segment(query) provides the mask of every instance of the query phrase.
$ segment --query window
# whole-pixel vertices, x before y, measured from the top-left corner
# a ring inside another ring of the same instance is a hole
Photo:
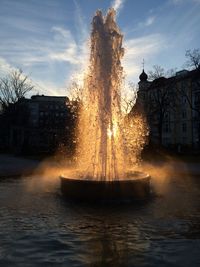
[[[195,93],[195,100],[200,101],[200,92],[196,92],[198,93]]]
[[[196,92],[198,93],[195,93],[194,100],[195,107],[199,107],[200,105],[200,92]]]
[[[200,123],[196,122],[194,126],[195,132],[198,133],[199,133],[200,129]]]
[[[187,114],[185,110],[183,110],[182,113],[182,118],[185,119]]]
[[[187,144],[187,140],[184,136],[182,139],[182,144]]]
[[[169,112],[166,112],[164,116],[165,119],[168,120],[169,120],[170,117]]]
[[[165,123],[164,128],[164,132],[169,133],[170,132],[170,128],[168,123]]]
[[[34,111],[32,108],[31,113],[33,115],[37,115],[37,110],[34,109]]]
[[[168,138],[163,138],[163,143],[166,147],[167,146],[170,144],[170,139]]]
[[[187,127],[186,123],[183,123],[182,126],[182,132],[187,132]]]
[[[182,104],[185,105],[186,105],[187,101],[187,100],[186,96],[182,96]]]

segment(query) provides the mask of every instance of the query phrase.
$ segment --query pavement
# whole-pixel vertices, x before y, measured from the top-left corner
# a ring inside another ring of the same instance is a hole
[[[162,170],[166,170],[166,172],[175,173],[173,174],[188,176],[199,176],[200,178],[200,163],[198,162],[184,161],[171,160],[173,159],[166,161],[159,161],[143,162],[144,169],[145,167],[146,166],[152,168],[154,168],[159,171],[159,169]]]
[[[175,172],[176,170],[180,173],[184,173],[183,174],[187,173],[191,175],[197,176],[199,175],[200,177],[200,163],[194,162],[196,163],[191,162],[181,163],[183,162],[178,162],[174,164],[174,168]]]
[[[0,154],[0,178],[5,177],[21,176],[30,174],[39,166],[40,162],[36,160],[21,158],[23,157],[16,157],[12,155],[6,154]]]

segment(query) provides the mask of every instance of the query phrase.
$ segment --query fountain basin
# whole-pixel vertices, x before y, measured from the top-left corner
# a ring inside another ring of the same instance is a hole
[[[61,190],[63,195],[69,199],[85,201],[101,201],[105,202],[110,201],[126,201],[139,200],[143,200],[148,198],[150,194],[150,175],[140,172],[135,172],[132,177],[128,176],[127,180],[102,181],[86,179],[85,180],[79,179],[75,179],[61,176]]]

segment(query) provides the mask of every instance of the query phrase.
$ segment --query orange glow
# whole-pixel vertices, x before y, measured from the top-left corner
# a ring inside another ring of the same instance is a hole
[[[125,178],[129,167],[137,163],[141,151],[145,143],[148,132],[143,119],[141,116],[131,118],[122,111],[121,96],[121,90],[123,78],[123,68],[121,65],[121,59],[124,54],[124,50],[122,46],[122,41],[123,37],[115,21],[115,11],[111,8],[104,18],[100,11],[97,11],[92,23],[91,44],[90,62],[88,72],[84,80],[83,99],[82,107],[80,112],[78,130],[78,148],[77,152],[79,176],[86,178],[90,177],[97,180],[112,180]]]

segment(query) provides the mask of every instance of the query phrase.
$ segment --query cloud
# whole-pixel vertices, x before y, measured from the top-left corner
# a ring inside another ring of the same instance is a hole
[[[151,16],[147,18],[144,22],[140,22],[138,25],[138,28],[145,27],[147,27],[153,24],[155,20],[155,16]]]
[[[154,24],[155,20],[156,20],[157,16],[153,15],[148,17],[143,21],[140,21],[136,24],[130,28],[130,26],[127,27],[126,32],[130,33],[129,34],[139,30],[139,31],[144,30],[144,28],[148,27]]]
[[[1,76],[3,76],[7,74],[7,73],[13,69],[10,64],[6,61],[6,59],[2,57],[0,57],[0,72]]]
[[[147,19],[145,23],[145,26],[149,26],[153,24],[155,20],[155,16],[152,16],[148,18]]]
[[[184,2],[186,0],[171,0],[172,3],[176,5]]]
[[[41,94],[55,96],[62,96],[67,94],[67,85],[60,86],[55,85],[55,83],[48,81],[44,81],[40,79],[35,79],[31,82],[34,84],[35,88],[35,94]]]
[[[63,38],[72,39],[72,36],[70,31],[61,27],[55,26],[53,26],[51,30],[53,31],[51,32],[57,33],[63,37]]]
[[[88,30],[84,21],[84,17],[80,8],[76,1],[74,0],[74,8],[72,3],[73,13],[71,14],[67,11],[68,17],[65,12],[61,9],[59,4],[53,0],[49,0],[46,2],[40,1],[37,6],[31,2],[23,1],[17,2],[13,0],[4,1],[0,11],[0,23],[2,26],[0,30],[0,37],[1,41],[0,50],[0,76],[7,74],[11,69],[20,68],[33,79],[36,89],[38,88],[38,92],[48,92],[54,95],[65,91],[67,81],[69,81],[71,76],[74,72],[78,73],[83,69],[87,61],[88,53],[88,45],[86,45],[88,34]],[[62,26],[69,22],[68,26]]]
[[[123,63],[124,69],[127,76],[127,79],[129,79],[137,81],[138,79],[139,74],[141,70],[141,63],[143,58],[144,58],[148,61],[149,60],[157,54],[159,54],[161,50],[166,48],[166,42],[163,36],[159,34],[152,34],[150,35],[138,38],[130,39],[126,41],[124,46],[125,48],[125,56],[122,63]]]
[[[29,97],[33,94],[43,94],[56,96],[59,95],[66,95],[67,91],[67,84],[65,84],[62,86],[57,86],[54,82],[50,82],[50,81],[33,78],[28,74],[24,72],[24,75],[28,75],[28,80],[29,80],[32,85],[33,83],[34,88],[30,95],[28,95]],[[12,71],[17,70],[18,68],[13,66],[7,62],[5,58],[0,57],[0,73],[1,77],[3,77],[7,75]]]
[[[76,45],[71,44],[67,49],[64,50],[66,51],[60,52],[55,52],[55,53],[53,52],[49,54],[49,56],[51,60],[64,61],[68,62],[68,63],[76,65],[77,64],[81,63],[80,59],[77,56],[77,49]]]
[[[64,44],[61,48],[62,49],[50,51],[48,56],[50,60],[65,61],[71,64],[75,64],[75,65],[80,63],[80,61],[78,57],[78,52],[79,48],[77,43],[75,41],[70,31],[62,28],[60,27],[53,27],[52,30],[55,33],[54,38],[55,42],[60,42]]]
[[[54,27],[53,26],[52,31],[57,34],[53,38],[58,40],[62,43],[63,41],[63,45],[62,48],[58,50],[54,50],[50,51],[48,55],[49,59],[53,61],[66,62],[70,63],[72,65],[76,65],[81,69],[87,60],[88,56],[87,42],[86,41],[81,43],[75,41],[74,37],[73,36],[69,30],[64,29],[60,27]]]
[[[0,53],[3,57],[0,57],[0,75],[6,74],[11,70],[17,68],[22,68],[26,73],[30,73],[30,77],[32,77],[36,90],[40,93],[51,94],[53,95],[66,93],[66,80],[70,80],[70,76],[75,72],[80,72],[84,67],[87,61],[88,52],[86,43],[76,41],[70,30],[59,26],[53,26],[50,30],[51,34],[47,36],[39,36],[36,38],[29,36],[25,39],[16,38],[11,36],[8,38],[3,38],[0,48]],[[12,46],[14,42],[16,46]]]
[[[119,12],[123,7],[125,0],[114,0],[111,5],[115,10],[118,14]]]
[[[200,4],[200,0],[170,0],[170,4],[171,3],[175,5],[177,5],[187,3],[191,4],[192,3]]]
[[[75,7],[74,18],[75,16],[75,26],[79,35],[79,38],[80,42],[85,41],[85,40],[88,36],[88,31],[87,26],[84,19],[80,5],[78,4],[76,0],[73,0]]]
[[[55,26],[51,30],[52,34],[47,38],[39,37],[36,39],[29,36],[25,39],[21,40],[20,38],[16,39],[9,39],[7,38],[2,40],[0,51],[4,58],[7,58],[7,62],[9,62],[12,66],[17,64],[25,66],[31,66],[45,63],[53,63],[54,61],[67,62],[72,65],[76,65],[81,64],[85,59],[87,53],[85,43],[80,43],[76,42],[70,30],[61,27]],[[15,46],[12,45],[15,40]]]

